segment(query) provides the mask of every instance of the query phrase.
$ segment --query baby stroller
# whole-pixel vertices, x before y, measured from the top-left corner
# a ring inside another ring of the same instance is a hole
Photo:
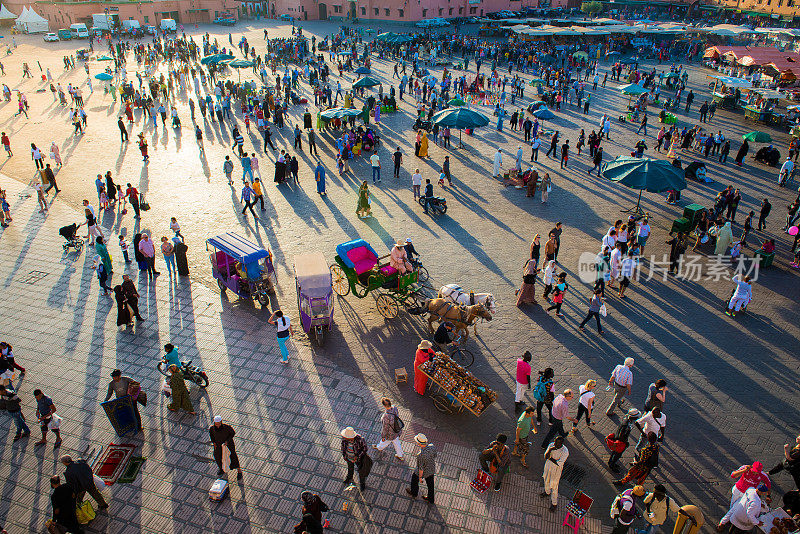
[[[84,244],[83,240],[77,236],[78,225],[74,223],[73,224],[60,228],[59,233],[67,241],[62,245],[64,251],[68,252],[70,248],[74,248],[79,255]]]

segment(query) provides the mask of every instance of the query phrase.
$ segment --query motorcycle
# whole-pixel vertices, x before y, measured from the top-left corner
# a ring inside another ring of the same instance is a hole
[[[445,214],[447,210],[447,203],[445,197],[434,197],[427,198],[428,202],[428,210],[434,214]],[[419,197],[419,204],[425,209],[425,201],[426,197]]]
[[[208,376],[203,370],[196,366],[191,365],[192,359],[187,362],[181,362],[181,370],[185,378],[190,380],[202,388],[206,388],[209,384]],[[168,376],[168,366],[166,358],[162,358],[162,359],[157,366],[159,372],[164,376]]]

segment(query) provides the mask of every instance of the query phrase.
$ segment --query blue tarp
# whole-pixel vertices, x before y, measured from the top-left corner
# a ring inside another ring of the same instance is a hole
[[[256,244],[233,232],[224,234],[207,239],[207,243],[220,250],[237,260],[245,267],[249,277],[253,279],[257,279],[261,277],[261,271],[258,261],[269,256],[269,252]]]
[[[337,254],[344,264],[351,268],[355,269],[355,266],[347,255],[347,252],[353,249],[361,247],[365,247],[375,255],[377,259],[379,256],[369,243],[362,239],[357,239],[337,245],[336,250]]]

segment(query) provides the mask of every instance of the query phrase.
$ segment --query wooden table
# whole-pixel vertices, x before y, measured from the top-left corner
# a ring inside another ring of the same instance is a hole
[[[485,412],[489,405],[485,405],[483,411],[479,412],[476,411],[471,407],[467,405],[450,392],[441,384],[430,375],[419,367],[417,369],[436,385],[443,392],[446,397],[448,396],[453,398],[452,406],[457,408],[459,412],[463,411],[465,409],[477,417],[480,417],[481,414]]]

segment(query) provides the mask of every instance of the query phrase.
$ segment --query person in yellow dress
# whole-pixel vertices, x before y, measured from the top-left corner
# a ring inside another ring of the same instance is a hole
[[[424,132],[420,141],[419,157],[423,158],[428,157],[428,147],[429,143],[428,141],[427,132]]]

